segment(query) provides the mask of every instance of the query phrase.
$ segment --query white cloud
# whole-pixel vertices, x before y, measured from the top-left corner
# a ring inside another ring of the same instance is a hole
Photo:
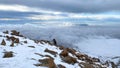
[[[67,17],[56,15],[57,16],[51,15],[33,15],[29,17],[25,17],[28,19],[37,20],[49,20],[62,19]]]
[[[9,21],[12,20],[19,20],[21,19],[13,18],[0,18],[0,20],[8,21],[9,19]]]
[[[32,11],[29,7],[18,5],[0,5],[0,10],[7,11],[18,11],[23,12]]]
[[[18,5],[16,4],[12,5],[0,4],[0,10],[7,11],[13,11],[26,12],[36,12],[47,13],[60,14],[63,12],[54,11],[46,10],[34,7],[30,7],[22,5]]]

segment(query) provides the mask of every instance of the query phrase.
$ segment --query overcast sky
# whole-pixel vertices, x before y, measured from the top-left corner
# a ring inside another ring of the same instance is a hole
[[[93,18],[97,19],[96,20],[100,19],[98,20],[108,20],[106,21],[113,19],[115,19],[111,21],[116,21],[118,22],[120,18],[120,0],[0,0],[0,14],[4,15],[2,16],[3,18],[5,14],[6,17],[10,17],[6,15],[8,15],[12,14],[17,16],[17,15],[21,17],[22,16],[16,13],[17,12],[22,12],[24,18],[25,16],[24,14],[28,14],[26,15],[28,16],[32,15],[32,17],[26,17],[28,19],[34,19],[36,20],[41,19],[40,16],[44,14],[45,17],[43,18],[42,19],[42,20],[47,18],[48,19],[54,19],[70,17],[71,18],[86,18],[86,20]],[[3,19],[4,18],[0,19],[1,20],[9,20],[8,18],[6,19],[7,18]],[[54,16],[50,16],[53,14]],[[57,15],[59,16],[56,17],[56,15]],[[10,12],[9,13],[9,14],[6,13]],[[13,12],[10,11],[15,11]],[[45,14],[50,14],[48,15]],[[30,13],[27,13],[28,12]]]
[[[76,13],[87,12],[93,13],[102,12],[115,11],[119,11],[120,9],[120,0],[0,0],[0,3],[3,4],[16,4],[23,5],[27,6],[40,8],[59,11],[72,12],[76,12],[74,13],[78,12]]]

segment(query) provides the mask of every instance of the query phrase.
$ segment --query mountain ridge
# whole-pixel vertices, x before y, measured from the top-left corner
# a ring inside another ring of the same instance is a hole
[[[51,68],[106,68],[115,67],[115,64],[111,62],[108,62],[102,63],[100,59],[99,58],[91,57],[85,54],[81,53],[76,50],[71,48],[67,48],[63,46],[60,46],[58,45],[56,40],[54,38],[53,41],[43,40],[32,40],[28,38],[27,38],[20,34],[21,33],[15,30],[10,30],[12,31],[8,31],[0,32],[0,43],[1,41],[0,48],[0,59],[2,62],[0,64],[0,68],[42,68],[46,67]]]

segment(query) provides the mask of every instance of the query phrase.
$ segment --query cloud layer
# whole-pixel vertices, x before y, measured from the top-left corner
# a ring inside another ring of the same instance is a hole
[[[69,12],[78,13],[84,12],[91,13],[105,12],[110,11],[118,11],[120,10],[119,5],[120,7],[120,0],[11,0],[13,1],[9,0],[0,0],[0,3],[3,4],[14,4],[25,5],[27,6],[40,8],[52,10],[59,11]]]

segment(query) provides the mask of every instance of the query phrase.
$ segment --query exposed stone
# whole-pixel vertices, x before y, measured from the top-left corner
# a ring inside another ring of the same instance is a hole
[[[117,68],[117,66],[114,62],[110,62],[112,67],[113,68]]]
[[[44,57],[48,57],[54,60],[54,58],[49,55],[45,55]]]
[[[9,52],[4,52],[4,54],[3,58],[8,58],[13,57],[13,52],[11,51]]]
[[[10,40],[10,37],[8,35],[6,36],[7,40]]]
[[[14,47],[14,42],[12,42],[10,46],[13,47]]]
[[[10,40],[14,42],[16,39],[13,35],[11,38],[10,36]]]
[[[72,54],[75,55],[76,54],[76,50],[68,48],[67,47],[67,51]]]
[[[47,49],[45,49],[45,52],[47,52],[55,56],[56,58],[57,52]]]
[[[96,64],[91,64],[86,62],[82,62],[78,64],[80,65],[79,66],[82,68],[106,68],[101,66],[102,65]]]
[[[47,40],[37,40],[34,42],[39,43],[40,42],[42,44],[46,43],[50,45],[55,45],[53,43]]]
[[[5,31],[2,33],[6,34],[9,34],[9,31]]]
[[[60,56],[66,57],[67,55],[68,57],[68,52],[65,48],[60,54]]]
[[[18,32],[15,30],[10,31],[12,32],[11,35],[14,35],[19,36],[20,32]]]
[[[55,64],[53,59],[49,58],[45,58],[47,59],[41,59],[38,61],[42,64],[33,64],[36,66],[43,66],[51,68],[56,68],[56,64]]]
[[[16,38],[14,42],[17,43],[19,43],[19,41],[20,43],[19,38]]]
[[[59,46],[60,51],[61,50],[66,49],[62,46]]]
[[[39,53],[33,53],[42,57],[43,57],[45,56]]]
[[[94,62],[100,62],[100,59],[93,57],[92,60]]]
[[[6,43],[4,39],[3,39],[1,43],[1,45],[4,45],[5,47]]]
[[[35,48],[35,46],[29,46],[27,47],[34,48]]]
[[[60,64],[56,66],[58,67],[56,68],[66,68],[66,67]]]
[[[27,44],[27,41],[25,41],[23,42]]]
[[[77,52],[76,56],[79,60],[83,60],[84,61],[86,59],[87,55],[78,53]]]
[[[67,63],[72,64],[77,63],[77,59],[70,56],[65,56],[67,57],[61,57],[62,60]]]

